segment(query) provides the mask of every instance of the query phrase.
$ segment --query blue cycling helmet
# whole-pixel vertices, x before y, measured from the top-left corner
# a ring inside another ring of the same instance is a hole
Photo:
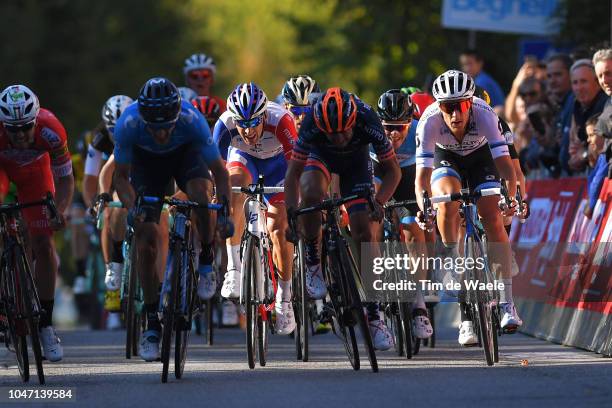
[[[181,109],[181,98],[178,88],[169,80],[162,77],[156,77],[148,80],[141,89],[138,98],[138,110],[143,120],[148,123],[164,123],[176,121],[178,119]]]
[[[227,109],[232,115],[235,120],[250,120],[262,116],[266,111],[268,99],[264,91],[259,88],[254,82],[239,84],[227,98]]]

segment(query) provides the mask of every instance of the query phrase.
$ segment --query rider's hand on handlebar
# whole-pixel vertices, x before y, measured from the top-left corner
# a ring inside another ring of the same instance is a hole
[[[435,213],[431,214],[426,221],[425,215],[422,211],[418,211],[416,215],[416,220],[418,225],[422,230],[430,232],[435,228]]]
[[[511,197],[509,203],[508,203],[504,197],[503,197],[499,200],[498,205],[502,212],[504,216],[510,217],[516,214],[517,208],[518,210],[518,205],[517,200],[513,197]]]
[[[58,212],[56,217],[49,220],[49,224],[51,229],[55,231],[63,230],[66,226],[66,219],[63,213]]]

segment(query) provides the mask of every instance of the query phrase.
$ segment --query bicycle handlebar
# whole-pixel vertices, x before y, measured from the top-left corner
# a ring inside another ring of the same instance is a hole
[[[13,213],[22,209],[28,208],[36,206],[46,206],[50,213],[50,219],[58,219],[58,212],[53,196],[50,192],[46,192],[48,193],[44,199],[30,202],[23,203],[3,204],[0,205],[0,213]]]
[[[252,184],[246,187],[232,187],[231,189],[233,193],[242,193],[250,195],[265,194],[284,192],[284,187],[280,186],[281,187],[275,186],[265,186],[262,188],[256,184]]]

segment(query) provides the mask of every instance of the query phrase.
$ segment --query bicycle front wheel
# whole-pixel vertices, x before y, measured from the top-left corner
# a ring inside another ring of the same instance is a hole
[[[305,271],[304,256],[305,252],[303,240],[300,239],[297,246],[295,255],[292,275],[294,284],[293,289],[294,298],[293,303],[296,319],[295,339],[296,345],[296,353],[297,359],[307,363],[308,359],[308,342],[309,320],[311,319],[307,292],[305,286]]]
[[[164,288],[165,282],[161,289],[166,292],[162,294],[161,304],[162,310],[162,327],[161,360],[163,365],[162,372],[162,383],[166,383],[168,378],[170,351],[174,329],[174,324],[176,301],[176,295],[178,292],[178,279],[182,265],[181,259],[180,242],[176,242],[173,251],[172,269],[170,279],[170,288]]]
[[[127,299],[125,303],[126,339],[126,359],[131,359],[131,355],[138,355],[138,341],[139,333],[137,333],[139,324],[135,309],[136,287],[136,283],[138,278],[136,268],[136,251],[132,242],[129,253],[129,258],[124,266],[126,268],[127,284]]]
[[[191,323],[193,318],[194,302],[197,296],[195,289],[195,273],[193,265],[193,260],[189,258],[188,265],[183,272],[182,276],[186,275],[185,280],[185,288],[179,287],[177,291],[176,300],[177,304],[181,306],[181,298],[183,294],[183,289],[186,300],[186,310],[183,310],[181,314],[182,323],[181,327],[177,327],[175,336],[175,378],[179,379],[183,376],[186,359],[188,341],[191,330]]]
[[[243,281],[243,299],[245,303],[246,315],[246,340],[248,365],[250,369],[254,369],[257,356],[258,322],[259,315],[258,310],[258,304],[256,290],[257,285],[256,280],[256,272],[257,264],[255,237],[249,235],[246,239],[246,243],[244,246],[244,253],[242,265]]]

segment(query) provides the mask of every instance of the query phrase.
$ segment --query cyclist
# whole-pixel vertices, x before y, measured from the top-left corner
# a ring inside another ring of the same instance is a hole
[[[112,177],[115,165],[113,156],[114,142],[114,131],[117,121],[121,114],[133,101],[128,95],[116,95],[111,97],[104,103],[101,113],[102,121],[94,130],[94,137],[88,148],[88,153],[85,165],[85,175],[83,183],[84,200],[88,207],[92,206],[96,192],[112,194]],[[122,247],[125,234],[126,211],[122,209],[107,208],[105,212],[103,227],[100,235],[102,252],[106,268],[105,282],[107,290],[105,301],[105,309],[111,312],[108,317],[108,328],[115,328],[120,324],[119,320],[120,300],[119,292],[124,261]]]
[[[378,157],[383,174],[381,185],[375,196],[374,209],[370,217],[366,200],[360,199],[347,205],[351,234],[359,249],[361,242],[372,242],[370,219],[380,222],[383,215],[382,205],[391,197],[401,177],[401,172],[391,145],[374,110],[355,96],[337,87],[327,90],[304,119],[286,176],[286,201],[289,214],[298,206],[298,195],[304,205],[317,205],[326,196],[333,172],[339,175],[342,196],[372,191],[372,165],[369,156],[369,146],[372,145]],[[300,220],[306,245],[306,286],[309,296],[314,299],[323,299],[327,291],[321,267],[320,250],[321,222],[319,214],[304,215]],[[380,350],[386,350],[393,345],[392,337],[380,316],[377,302],[368,305],[369,326],[375,347]]]
[[[196,96],[191,102],[194,107],[204,115],[207,121],[212,132],[214,129],[214,127],[221,114],[221,107],[215,98],[208,96]]]
[[[58,267],[53,239],[53,232],[66,226],[63,216],[71,201],[74,188],[72,167],[65,129],[53,113],[40,107],[38,97],[25,85],[12,85],[3,90],[0,97],[0,166],[6,173],[11,181],[15,183],[20,201],[24,202],[39,200],[49,192],[54,193],[58,214],[58,220],[49,221],[46,210],[39,206],[21,210],[28,227],[31,249],[36,261],[34,269],[38,294],[43,311],[39,323],[41,341],[45,358],[53,362],[61,360],[63,356],[63,349],[52,325],[55,286]]]
[[[125,109],[115,126],[115,167],[113,184],[121,201],[128,210],[134,209],[137,197],[135,193],[162,198],[174,192],[174,179],[179,187],[191,200],[204,204],[210,202],[212,194],[212,182],[209,168],[214,176],[219,201],[225,203],[229,195],[228,175],[219,154],[218,148],[213,144],[209,129],[202,115],[189,103],[181,100],[177,87],[168,79],[156,77],[148,80],[140,90],[138,101]],[[138,252],[137,265],[143,289],[147,326],[141,338],[139,355],[146,361],[153,361],[158,358],[161,325],[157,317],[159,277],[163,268],[157,253],[168,250],[161,245],[163,230],[158,224],[162,207],[160,203],[140,205],[145,214],[134,214],[138,221],[135,225],[135,245]],[[198,230],[202,248],[200,259],[198,293],[209,287],[213,256],[211,244],[213,239],[214,219],[207,210],[197,210]],[[224,235],[232,228],[222,212],[218,223]]]
[[[216,65],[212,57],[202,53],[196,53],[185,59],[183,70],[185,77],[186,85],[197,93],[198,96],[209,96],[216,100],[221,108],[221,112],[226,111],[226,103],[222,98],[212,95],[212,90],[211,90],[216,72]]]
[[[281,92],[281,97],[283,101],[283,106],[291,112],[296,128],[298,131],[305,116],[311,109],[311,95],[318,93],[320,93],[319,85],[310,77],[306,75],[297,75],[299,76],[290,78],[284,85]]]
[[[415,137],[418,121],[412,117],[416,109],[409,96],[398,89],[391,89],[382,94],[378,101],[378,115],[382,122],[383,128],[393,147],[401,169],[401,180],[393,195],[395,201],[415,200],[414,189],[414,182],[416,170],[415,160],[416,144]],[[405,241],[420,253],[426,253],[425,234],[417,225],[415,217],[419,207],[415,204],[405,208],[398,208],[400,222],[404,230]],[[429,320],[422,288],[417,284],[415,304],[413,310],[413,316],[415,333],[418,338],[425,339],[430,337],[433,333],[433,329]],[[379,187],[383,174],[380,164],[375,154],[371,154],[374,165],[375,185]],[[416,282],[426,279],[426,269],[421,269],[415,274]],[[375,241],[380,242],[382,238],[382,226],[378,225],[374,230],[376,235]]]
[[[290,113],[274,102],[269,102],[265,93],[255,83],[238,84],[227,99],[228,110],[222,114],[214,129],[214,138],[227,162],[232,186],[244,186],[256,182],[260,174],[264,175],[265,184],[271,186],[283,186],[287,163],[287,157],[291,154],[296,132]],[[279,334],[289,334],[295,329],[295,321],[291,300],[291,281],[293,246],[286,240],[285,231],[288,226],[283,192],[265,195],[268,206],[268,228],[273,246],[273,257],[279,274],[278,287],[275,305],[276,319],[276,329]],[[235,298],[239,296],[241,278],[239,249],[241,237],[237,234],[228,241],[228,266],[221,293],[224,298]],[[233,195],[232,206],[234,210],[234,223],[239,232],[244,228],[244,195]]]
[[[475,87],[473,79],[465,72],[450,70],[439,76],[433,84],[433,94],[437,102],[426,109],[419,122],[416,138],[417,150],[415,193],[421,210],[417,215],[421,227],[425,229],[434,228],[432,219],[425,225],[422,211],[422,190],[438,195],[459,192],[462,186],[461,174],[466,175],[468,184],[472,190],[477,191],[483,188],[500,186],[499,175],[507,180],[511,201],[503,215],[512,216],[515,206],[516,176],[505,139],[500,133],[498,116],[486,103],[478,98],[473,98]],[[510,332],[522,324],[512,300],[511,252],[508,238],[498,206],[498,196],[489,196],[478,199],[477,205],[489,242],[498,243],[499,248],[490,253],[491,260],[501,264],[502,281],[506,287],[500,294],[503,315],[501,327]],[[459,258],[457,245],[460,220],[457,201],[438,205],[437,224],[445,250],[445,255]],[[478,341],[473,328],[472,317],[467,315],[466,308],[461,307],[461,323],[458,342],[463,345],[474,345]]]

